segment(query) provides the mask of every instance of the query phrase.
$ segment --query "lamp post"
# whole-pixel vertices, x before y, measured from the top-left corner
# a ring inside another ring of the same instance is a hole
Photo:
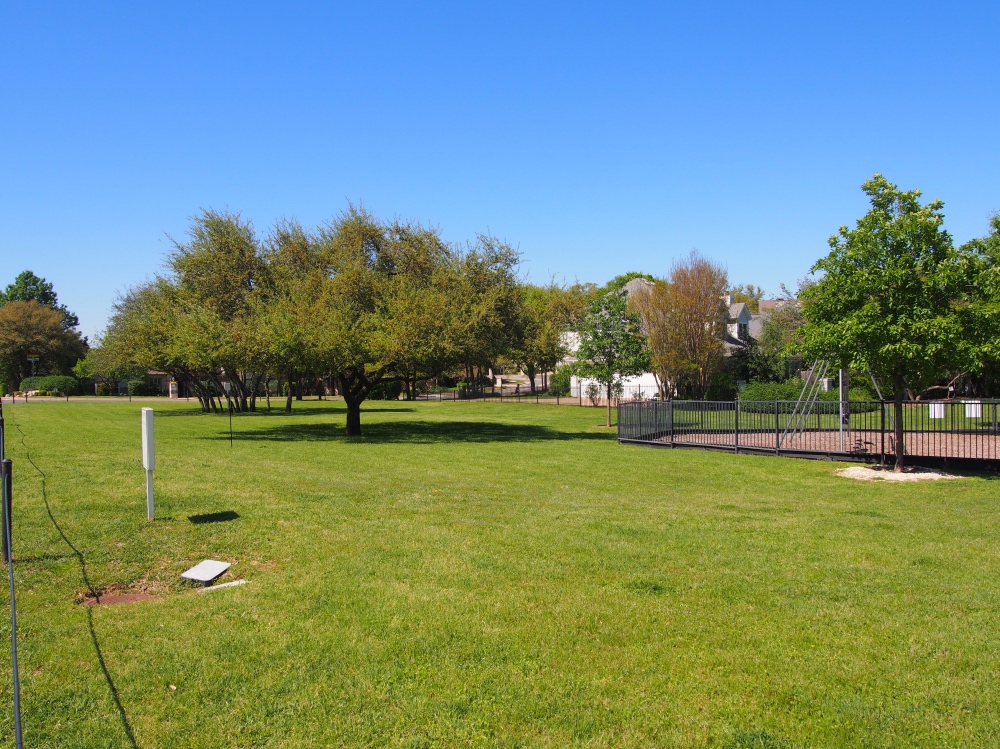
[[[227,379],[223,384],[227,399],[229,414],[230,437],[231,447],[233,447],[232,411],[232,406],[230,394],[231,392],[231,382]]]

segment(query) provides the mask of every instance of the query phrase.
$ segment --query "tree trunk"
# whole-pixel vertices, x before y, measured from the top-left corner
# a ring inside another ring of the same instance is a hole
[[[894,472],[902,472],[904,468],[905,454],[903,414],[904,381],[901,375],[894,378],[894,426],[895,448],[896,459]]]
[[[362,435],[360,415],[360,406],[367,396],[373,386],[380,382],[380,374],[369,380],[367,376],[363,371],[354,369],[343,373],[338,376],[340,381],[342,393],[347,407],[346,437],[358,437]]]
[[[353,398],[347,405],[346,430],[345,432],[347,437],[360,437],[362,433],[361,431],[360,402],[353,402]]]
[[[611,402],[612,386],[609,381],[607,388],[607,416],[606,425],[609,429],[611,426]]]
[[[270,397],[269,386],[269,378],[264,382],[266,400],[266,404],[268,413],[270,413],[271,409]]]
[[[292,400],[294,395],[295,385],[295,380],[292,374],[289,374],[288,379],[288,392],[286,398],[285,413],[292,413]]]
[[[529,364],[527,368],[526,373],[528,375],[530,383],[530,390],[531,394],[535,394],[536,390],[535,381],[535,369],[534,365]]]
[[[302,387],[302,378],[300,377],[296,379],[295,388],[295,400],[299,401],[303,400]]]

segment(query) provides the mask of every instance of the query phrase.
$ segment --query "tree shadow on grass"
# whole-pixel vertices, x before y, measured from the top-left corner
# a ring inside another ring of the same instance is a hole
[[[344,436],[342,424],[337,423],[309,424],[284,424],[234,435],[234,440],[251,441],[342,441],[360,443],[400,443],[423,444],[443,443],[536,442],[546,441],[607,440],[617,438],[615,433],[564,432],[537,425],[516,425],[487,422],[451,421],[400,421],[362,425],[363,436],[359,438],[348,438]],[[226,433],[204,439],[228,441],[230,435]]]
[[[234,425],[237,419],[266,417],[270,418],[281,417],[308,416],[316,416],[346,414],[346,408],[342,404],[320,407],[309,406],[294,408],[291,413],[285,413],[283,403],[280,407],[275,407],[269,412],[258,404],[257,412],[239,413],[233,411]],[[215,414],[201,411],[200,408],[195,407],[190,409],[173,409],[155,412],[157,417],[198,416],[228,418],[228,410],[224,410]],[[405,413],[414,411],[413,407],[377,407],[371,408],[365,407],[362,413]]]

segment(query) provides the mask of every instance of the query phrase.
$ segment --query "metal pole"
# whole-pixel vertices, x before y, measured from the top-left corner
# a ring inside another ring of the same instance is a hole
[[[12,500],[12,463],[10,459],[4,458],[0,464],[0,473],[2,473],[2,499],[3,515],[2,519],[3,529],[4,552],[7,559],[10,601],[11,623],[12,677],[15,727],[15,739],[17,749],[23,749],[23,741],[21,721],[19,671],[17,656],[17,634],[16,607],[13,566],[10,555],[11,545],[11,534],[10,511]]]
[[[735,451],[738,455],[739,445],[739,401],[738,398],[734,401],[734,441]]]
[[[879,402],[880,406],[880,422],[881,444],[881,453],[880,457],[882,466],[885,464],[885,401],[880,398]]]
[[[780,438],[779,431],[780,427],[779,416],[779,400],[775,398],[775,454],[778,456],[780,448]]]

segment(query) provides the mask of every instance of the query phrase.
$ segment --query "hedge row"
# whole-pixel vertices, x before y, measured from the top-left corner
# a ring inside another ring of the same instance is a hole
[[[740,394],[741,410],[748,412],[774,413],[773,401],[780,401],[778,409],[782,413],[791,413],[802,392],[804,383],[800,380],[791,380],[784,383],[751,383],[745,386]],[[852,402],[850,410],[857,413],[877,410],[877,403],[872,403],[871,394],[861,388],[852,388],[848,393],[848,401]],[[821,391],[816,400],[827,403],[836,403],[839,399],[839,390]]]
[[[79,394],[79,381],[70,376],[35,376],[26,378],[20,383],[20,390],[23,392],[31,390],[39,391],[43,390],[51,393],[63,395],[75,395]]]

